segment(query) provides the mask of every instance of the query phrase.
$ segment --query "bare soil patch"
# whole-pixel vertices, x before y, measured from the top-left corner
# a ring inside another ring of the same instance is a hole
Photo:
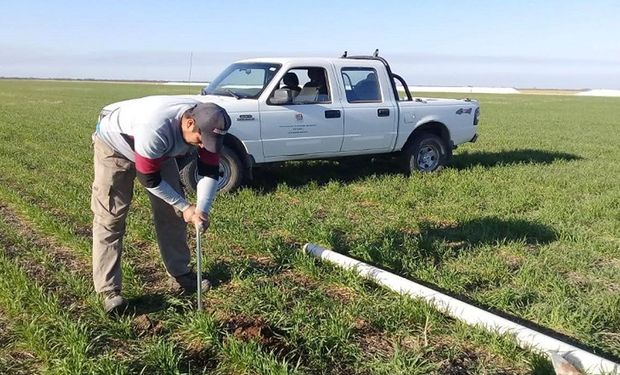
[[[370,356],[392,357],[395,353],[397,348],[401,350],[414,350],[419,349],[422,345],[419,339],[413,336],[396,336],[388,334],[377,329],[368,322],[362,319],[357,319],[354,324],[354,336],[359,346],[363,351],[365,355]]]
[[[157,335],[161,334],[165,332],[165,328],[161,321],[154,319],[150,318],[147,314],[143,314],[135,317],[132,321],[132,326],[134,330],[139,336],[150,335]]]
[[[262,317],[248,317],[241,315],[236,315],[223,322],[222,323],[226,331],[230,333],[234,337],[245,342],[254,341],[265,347],[277,349],[285,349],[282,339],[283,339],[283,332],[268,325]]]
[[[287,336],[286,332],[270,325],[261,317],[250,317],[242,315],[235,315],[225,320],[220,322],[225,331],[232,335],[235,339],[245,342],[254,341],[262,346],[264,351],[272,353],[278,357],[293,362],[299,362],[303,364],[305,356],[302,343],[298,342],[292,343]]]
[[[498,375],[524,375],[530,373],[526,369],[509,367],[501,365],[501,360],[498,356],[476,348],[461,344],[456,347],[461,347],[460,351],[450,356],[442,361],[436,374],[447,375],[466,375],[479,372],[490,364],[494,364],[492,373]],[[447,357],[446,353],[454,353],[455,343],[450,344],[440,344],[431,355],[443,358]]]

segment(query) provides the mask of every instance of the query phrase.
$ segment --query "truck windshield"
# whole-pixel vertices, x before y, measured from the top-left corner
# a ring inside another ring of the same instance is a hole
[[[280,64],[260,63],[234,63],[227,68],[201,92],[206,95],[221,95],[232,96],[238,98],[245,98],[256,99],[262,92],[276,74],[281,66]]]

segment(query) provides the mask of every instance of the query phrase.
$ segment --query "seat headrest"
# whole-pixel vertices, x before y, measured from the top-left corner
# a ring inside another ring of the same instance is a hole
[[[299,84],[299,80],[296,74],[292,72],[289,72],[285,74],[283,78],[283,81],[286,86],[298,86]]]
[[[323,69],[317,68],[312,68],[308,70],[308,74],[309,78],[313,81],[323,81],[325,77],[324,76]]]

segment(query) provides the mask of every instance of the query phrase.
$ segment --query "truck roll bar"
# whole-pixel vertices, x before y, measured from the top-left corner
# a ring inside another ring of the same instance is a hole
[[[398,102],[399,96],[397,88],[395,84],[394,79],[398,80],[402,85],[405,90],[406,96],[407,94],[408,101],[413,101],[412,96],[409,90],[408,86],[402,77],[398,75],[393,73],[390,67],[388,62],[382,57],[378,56],[378,49],[375,51],[373,56],[362,55],[350,56],[347,55],[347,51],[345,51],[341,57],[345,59],[364,60],[371,60],[380,61],[385,67],[387,71],[389,77],[392,84],[392,90],[395,97]]]

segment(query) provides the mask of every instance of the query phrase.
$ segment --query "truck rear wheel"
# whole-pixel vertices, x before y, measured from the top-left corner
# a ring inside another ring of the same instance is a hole
[[[218,192],[229,192],[233,191],[240,186],[243,181],[244,173],[244,167],[236,153],[230,148],[224,145],[220,155],[220,176],[218,182]],[[198,179],[198,174],[196,160],[194,159],[179,170],[182,183],[185,189],[190,192],[195,193]]]
[[[448,150],[446,144],[439,136],[429,133],[424,132],[417,135],[411,144],[406,147],[403,151],[403,160],[406,172],[411,173],[416,171],[423,172],[431,172],[439,170],[446,164],[448,157]]]

